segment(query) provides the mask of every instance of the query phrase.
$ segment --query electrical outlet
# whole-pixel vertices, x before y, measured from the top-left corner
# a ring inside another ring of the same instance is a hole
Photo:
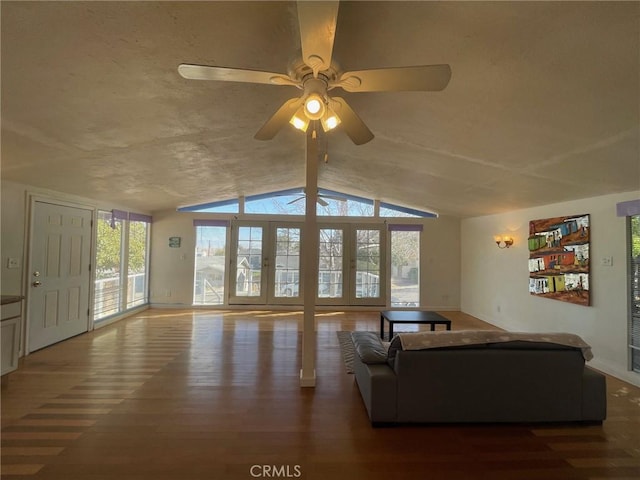
[[[611,256],[601,257],[601,265],[610,267],[613,266],[613,259]]]

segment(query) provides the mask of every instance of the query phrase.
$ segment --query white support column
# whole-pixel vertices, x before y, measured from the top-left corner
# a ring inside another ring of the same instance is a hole
[[[304,229],[304,239],[302,245],[302,258],[304,294],[304,307],[302,343],[302,368],[300,372],[300,387],[315,387],[316,381],[315,365],[316,357],[315,303],[318,284],[318,249],[319,241],[318,237],[316,205],[317,201],[318,179],[318,140],[313,128],[317,122],[313,122],[307,133],[306,144],[306,209]]]

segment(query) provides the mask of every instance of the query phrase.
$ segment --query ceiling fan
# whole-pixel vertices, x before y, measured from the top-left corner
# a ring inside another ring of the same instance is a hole
[[[324,199],[331,200],[341,202],[346,202],[346,198],[341,196],[324,193],[320,189],[316,198],[317,203],[323,207],[326,207],[330,204]],[[306,193],[304,189],[300,192],[300,196],[286,203],[289,205],[300,201],[306,198]]]
[[[446,87],[451,77],[451,68],[447,64],[371,69],[355,71],[342,71],[332,60],[333,45],[335,36],[339,1],[297,1],[297,8],[302,50],[302,60],[289,69],[288,74],[214,66],[182,64],[178,67],[179,74],[186,79],[226,81],[295,86],[303,91],[302,95],[286,101],[267,121],[253,137],[259,140],[270,140],[288,123],[305,132],[312,121],[319,121],[325,133],[341,125],[345,132],[357,146],[373,140],[374,135],[343,98],[327,93],[337,87],[349,92],[414,91],[440,91]]]

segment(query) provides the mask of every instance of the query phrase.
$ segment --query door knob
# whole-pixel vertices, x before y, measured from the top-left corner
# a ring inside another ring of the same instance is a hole
[[[40,272],[38,271],[34,271],[33,274],[34,277],[38,277],[40,276]]]
[[[34,287],[39,287],[41,284],[41,282],[37,280],[32,283],[33,288]]]

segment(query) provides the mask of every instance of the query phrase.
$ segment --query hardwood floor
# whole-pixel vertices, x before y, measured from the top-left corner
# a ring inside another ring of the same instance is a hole
[[[608,419],[601,425],[450,425],[371,428],[354,379],[345,372],[335,331],[344,330],[378,330],[380,317],[374,312],[319,312],[317,316],[317,387],[303,389],[299,387],[301,313],[185,310],[148,310],[131,318],[50,347],[26,357],[2,390],[2,479],[101,480],[196,480],[269,478],[340,479],[632,479],[640,479],[640,389],[608,376]],[[493,328],[477,319],[457,312],[441,312],[453,322],[453,329]]]

